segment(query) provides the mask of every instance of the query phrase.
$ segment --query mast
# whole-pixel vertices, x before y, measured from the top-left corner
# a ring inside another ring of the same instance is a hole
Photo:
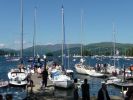
[[[114,60],[114,68],[116,65],[116,60],[115,62],[116,52],[116,48],[115,44],[116,40],[115,35],[116,32],[114,22],[113,24],[113,52],[114,56],[113,54],[114,58],[113,56]]]
[[[20,56],[21,64],[23,64],[23,0],[21,0],[21,49]]]
[[[68,51],[68,66],[67,66],[69,70],[70,68],[70,55],[69,44],[67,45]]]
[[[36,38],[36,14],[37,8],[35,6],[34,11],[34,28],[33,41],[33,57],[34,59],[36,54],[35,49],[35,45],[36,41],[35,36]]]
[[[62,67],[64,67],[64,55],[65,57],[64,53],[64,50],[65,46],[64,48],[65,42],[65,31],[64,18],[64,8],[62,4],[62,10],[61,8],[62,14],[62,33],[63,37],[62,44]]]
[[[81,9],[81,35],[82,37],[83,29],[83,9]],[[83,55],[83,54],[82,51],[83,53],[83,49],[82,38],[81,40],[81,59]]]

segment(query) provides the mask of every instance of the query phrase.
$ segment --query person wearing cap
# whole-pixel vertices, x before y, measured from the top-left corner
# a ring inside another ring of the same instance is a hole
[[[100,88],[98,92],[98,96],[97,100],[110,100],[110,97],[108,93],[107,88],[105,83],[102,83],[102,87]]]

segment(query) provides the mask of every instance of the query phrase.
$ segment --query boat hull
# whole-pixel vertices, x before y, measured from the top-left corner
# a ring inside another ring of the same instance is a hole
[[[75,67],[77,73],[82,74],[88,74],[85,69],[86,68],[82,68],[85,66],[78,64],[76,64]]]
[[[104,77],[105,75],[101,73],[96,72],[94,69],[85,68],[85,66],[81,64],[76,64],[75,66],[76,72],[80,74],[84,74],[94,77]]]
[[[20,81],[10,80],[9,83],[10,86],[15,86],[19,87],[26,86],[27,85],[27,81],[26,80],[22,81]]]
[[[114,82],[114,85],[120,87],[132,87],[133,85],[133,83],[128,83],[118,82]]]
[[[67,81],[55,81],[53,82],[55,87],[65,88],[69,88],[72,87],[73,81],[69,80],[65,80]]]
[[[70,76],[68,76],[59,72],[55,70],[51,72],[51,75],[49,75],[49,78],[53,83],[55,87],[66,88],[72,87],[73,85],[73,79],[70,78]]]
[[[28,72],[25,70],[22,72],[21,73],[19,69],[12,69],[9,73],[8,71],[9,85],[16,86],[23,86],[27,85],[27,80],[26,79],[28,75]]]

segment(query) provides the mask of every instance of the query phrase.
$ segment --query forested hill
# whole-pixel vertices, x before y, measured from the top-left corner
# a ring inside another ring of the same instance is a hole
[[[87,50],[91,51],[92,54],[101,55],[113,55],[114,49],[114,43],[110,42],[103,42],[99,43],[95,43],[86,45],[84,49]],[[119,51],[119,55],[133,55],[133,44],[121,43],[115,43],[115,49]]]
[[[114,44],[111,42],[103,42],[99,43],[94,43],[86,45],[83,45],[83,54],[86,55],[111,55],[113,54]],[[44,54],[51,53],[54,55],[61,55],[62,44],[57,44],[53,45],[39,45],[35,46],[35,49],[36,53],[40,54],[40,55]],[[118,50],[119,51],[119,55],[128,55],[133,56],[133,44],[116,43],[115,43],[115,47],[117,51]],[[79,54],[80,54],[80,49],[81,45],[79,44],[67,44],[66,48],[67,47],[69,46],[70,55]],[[29,55],[30,57],[33,53],[33,47],[29,47],[29,48],[24,49],[24,55]],[[1,49],[0,53],[1,55],[8,52],[13,52],[18,53],[21,51],[19,50],[15,51],[17,50],[8,49],[4,50],[6,49]]]
[[[84,48],[82,48],[83,50],[83,55],[87,55],[85,56],[92,55],[105,55],[110,56],[108,55],[113,55],[114,49],[114,43],[110,42],[103,42],[99,43],[94,43],[86,45],[81,46]],[[133,56],[133,44],[116,43],[115,44],[115,49],[119,51],[119,55],[125,55],[129,56],[127,55]],[[75,54],[78,55],[76,54],[80,55],[80,47],[75,47],[70,49],[70,54],[73,55]],[[61,51],[58,51],[53,54],[57,54],[59,55]]]

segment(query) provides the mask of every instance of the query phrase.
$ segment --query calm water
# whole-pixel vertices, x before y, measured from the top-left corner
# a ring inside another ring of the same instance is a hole
[[[91,77],[87,75],[83,75],[77,74],[75,71],[75,75],[76,77],[82,81],[86,78],[87,78],[90,85],[90,95],[93,96],[97,96],[98,91],[101,87],[101,81],[105,80],[101,78],[97,78]],[[103,58],[102,61],[100,57],[99,59],[93,58],[93,59],[89,57],[87,57],[86,59],[85,57],[86,61],[84,63],[87,65],[95,66],[96,63],[101,63],[105,64],[103,63],[108,63],[112,65],[113,65],[114,61],[109,59],[110,58]],[[117,64],[115,65],[121,68],[123,68],[123,66],[127,67],[133,64],[133,60],[131,59],[132,60],[119,59],[118,62],[117,60],[115,64]],[[113,86],[109,85],[111,86],[107,86],[109,94],[112,95],[122,96],[121,95],[121,93],[120,93],[122,89],[121,88],[117,88]],[[73,95],[72,90],[68,90],[56,89],[57,95],[69,96]],[[76,61],[73,61],[74,58],[70,58],[70,65],[72,70],[73,68],[74,72],[75,70],[73,66],[76,64],[74,63],[78,63],[80,59],[81,58],[76,58]],[[81,89],[79,89],[79,93],[81,97]],[[61,93],[63,94],[60,94]]]
[[[96,78],[85,75],[80,75],[75,72],[75,76],[82,81],[86,78],[87,78],[90,85],[90,95],[96,96],[101,86],[101,81],[104,80],[100,78]],[[20,62],[15,62],[5,61],[7,60],[3,57],[0,57],[0,79],[4,80],[8,80],[7,74],[8,72],[11,68],[15,68],[18,63]],[[26,94],[25,90],[21,88],[15,88],[12,87],[8,88],[1,88],[0,90],[0,94],[1,92],[4,96],[6,93],[10,93],[14,94],[14,100],[22,100],[21,96],[22,97],[26,95]],[[107,59],[102,59],[102,62],[100,59],[102,58],[96,59],[92,59],[88,57],[86,58],[84,59],[86,59],[85,64],[93,66],[95,66],[95,63],[108,63],[113,64],[113,60]],[[65,96],[69,96],[73,95],[72,90],[73,89],[68,90],[58,89],[56,87],[55,92],[55,94],[58,95]],[[133,60],[127,60],[121,59],[118,61],[116,61],[116,65],[122,68],[124,64],[126,67],[131,65],[133,61]],[[108,86],[108,91],[110,95],[121,95],[120,92],[122,90],[113,86]],[[76,58],[76,61],[73,61],[73,58],[69,58],[70,62],[71,69],[75,70],[74,68],[74,64],[78,62],[79,62],[79,58]],[[81,92],[79,88],[79,93],[81,97]],[[27,64],[28,64],[28,62],[24,62]],[[60,62],[60,59],[59,60]]]
[[[24,96],[25,97],[26,97],[26,93],[24,89],[23,88],[15,87],[7,87],[9,88],[6,87],[4,88],[0,88],[0,94],[2,94],[4,98],[4,100],[5,100],[5,95],[8,94],[13,94],[13,100],[22,100]],[[0,57],[0,80],[8,80],[8,76],[7,75],[8,71],[12,68],[15,68],[16,66],[19,62],[11,62],[5,61],[7,60],[3,57]]]

